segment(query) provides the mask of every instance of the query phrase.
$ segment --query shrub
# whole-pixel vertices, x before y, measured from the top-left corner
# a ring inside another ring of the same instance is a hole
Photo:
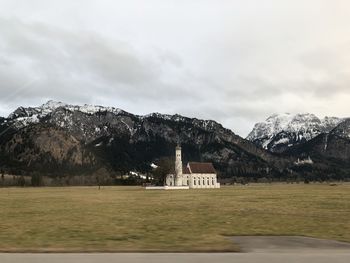
[[[35,187],[42,186],[43,184],[43,179],[42,175],[38,173],[34,173],[31,178],[31,185]]]

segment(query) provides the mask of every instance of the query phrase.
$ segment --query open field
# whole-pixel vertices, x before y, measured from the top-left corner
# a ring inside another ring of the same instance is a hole
[[[350,242],[350,184],[331,186],[324,184],[297,185],[274,184],[270,185],[260,185],[225,187],[221,189],[170,191],[146,191],[139,187],[104,187],[100,190],[95,187],[37,188],[0,188],[0,251],[62,251],[66,252],[81,251],[175,251],[234,251],[238,248],[225,236],[240,235],[297,235],[332,239]]]

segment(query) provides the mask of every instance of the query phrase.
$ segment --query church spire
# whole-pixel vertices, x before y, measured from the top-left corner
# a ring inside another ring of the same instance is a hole
[[[176,185],[179,185],[181,183],[182,177],[182,157],[181,148],[178,144],[176,147],[175,154],[175,171]]]

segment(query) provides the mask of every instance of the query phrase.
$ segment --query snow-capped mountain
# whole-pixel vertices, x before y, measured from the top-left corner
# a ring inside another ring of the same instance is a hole
[[[46,103],[38,107],[29,107],[25,108],[21,106],[8,116],[8,120],[12,122],[17,128],[22,128],[30,124],[37,123],[44,119],[46,117],[51,114],[59,108],[72,112],[76,111],[88,114],[94,114],[100,112],[109,112],[117,115],[125,112],[120,109],[111,107],[107,107],[91,105],[86,104],[82,106],[75,105],[71,105],[64,103],[51,100]]]
[[[297,145],[288,149],[284,154],[290,156],[295,156],[299,158],[305,158],[310,157],[317,162],[323,165],[317,169],[325,169],[329,163],[331,164],[331,168],[328,167],[327,176],[331,173],[335,173],[337,169],[342,169],[346,168],[348,170],[338,174],[339,178],[337,179],[342,179],[345,174],[349,174],[350,168],[350,119],[345,119],[333,129],[327,133],[323,133],[305,143]]]
[[[282,152],[290,147],[310,140],[322,133],[327,133],[344,120],[336,117],[326,117],[322,119],[319,118],[313,114],[292,114],[287,113],[283,114],[275,114],[267,118],[265,122],[257,123],[254,127],[252,131],[247,137],[247,139],[253,142],[257,145],[273,152]]]
[[[190,123],[195,126],[207,130],[213,130],[220,125],[214,121],[208,120],[202,120],[186,118],[177,114],[171,115],[157,113],[153,113],[142,116],[132,114],[118,108],[90,105],[86,104],[82,106],[63,103],[50,100],[46,103],[38,107],[27,107],[29,108],[20,107],[8,116],[7,122],[15,128],[20,129],[32,124],[39,123],[49,123],[66,129],[73,133],[78,139],[88,143],[101,136],[109,135],[116,131],[133,135],[138,129],[143,120],[151,118],[157,118],[165,121],[184,122]]]
[[[38,107],[20,107],[0,123],[0,131],[6,131],[0,139],[0,152],[8,161],[3,164],[17,163],[26,169],[31,166],[38,170],[46,162],[48,168],[63,164],[73,167],[80,165],[90,168],[87,164],[105,165],[117,171],[124,170],[145,170],[150,169],[150,164],[158,158],[166,156],[172,156],[175,145],[179,143],[183,146],[184,156],[195,161],[203,161],[207,160],[213,162],[219,170],[228,175],[236,171],[237,174],[258,174],[273,168],[269,163],[274,157],[269,153],[257,147],[252,143],[240,137],[213,120],[203,120],[176,115],[169,115],[154,113],[142,116],[132,114],[117,108],[87,105],[81,106],[67,104],[60,102],[50,101]]]
[[[350,137],[350,117],[342,122],[335,128],[330,132],[330,134],[341,138],[348,139],[349,141]]]
[[[0,118],[0,168],[14,174],[24,174],[41,173],[55,178],[64,175],[107,173],[113,175],[131,171],[149,172],[157,161],[162,158],[173,158],[174,148],[178,143],[182,144],[184,161],[212,161],[222,178],[229,177],[247,177],[256,179],[269,177],[282,178],[293,171],[293,175],[307,177],[311,174],[315,174],[315,179],[332,177],[336,179],[347,178],[350,173],[350,121],[332,117],[321,119],[312,114],[292,114],[273,115],[264,122],[255,125],[247,140],[243,139],[213,120],[203,120],[176,115],[169,115],[154,113],[142,116],[132,114],[117,108],[87,105],[80,106],[51,101],[38,107],[18,108],[6,118]],[[284,152],[283,155],[272,154],[257,145],[276,152]]]

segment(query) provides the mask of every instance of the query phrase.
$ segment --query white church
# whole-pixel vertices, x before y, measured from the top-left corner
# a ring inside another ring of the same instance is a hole
[[[165,187],[182,187],[183,189],[194,188],[220,188],[220,183],[217,182],[217,174],[215,169],[211,163],[190,162],[185,166],[183,168],[182,162],[182,158],[181,147],[177,145],[175,152],[176,156],[175,161],[175,169],[174,174],[167,175],[165,182]]]

